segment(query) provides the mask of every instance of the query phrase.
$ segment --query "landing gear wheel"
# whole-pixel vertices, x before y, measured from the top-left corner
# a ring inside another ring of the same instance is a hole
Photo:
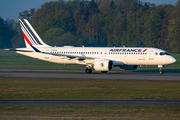
[[[162,74],[163,74],[163,71],[161,69],[159,73]]]
[[[88,74],[92,73],[92,69],[87,69],[86,68],[85,73]]]
[[[101,73],[107,73],[109,71],[101,71]]]
[[[159,73],[162,74],[163,74],[163,72],[162,68],[160,68]]]

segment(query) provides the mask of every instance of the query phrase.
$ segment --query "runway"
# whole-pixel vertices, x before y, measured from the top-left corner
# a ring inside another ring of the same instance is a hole
[[[131,72],[121,72],[111,71],[106,74],[102,74],[101,72],[94,72],[91,74],[87,74],[83,71],[64,71],[46,70],[0,70],[0,76],[1,78],[5,77],[18,78],[50,78],[69,79],[94,79],[113,80],[150,80],[169,81],[180,81],[180,73],[165,73],[162,75],[161,76],[158,72],[156,73],[149,72],[149,73]]]
[[[180,100],[169,100],[151,99],[0,99],[0,105],[3,104],[55,104],[68,105],[75,104],[73,105],[82,104],[93,104],[110,105],[142,105],[180,105]]]

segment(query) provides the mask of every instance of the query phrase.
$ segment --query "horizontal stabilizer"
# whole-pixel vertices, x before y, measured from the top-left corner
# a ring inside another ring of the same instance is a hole
[[[35,52],[31,49],[23,48],[12,48],[8,49],[4,49],[4,50],[15,51],[28,52]]]

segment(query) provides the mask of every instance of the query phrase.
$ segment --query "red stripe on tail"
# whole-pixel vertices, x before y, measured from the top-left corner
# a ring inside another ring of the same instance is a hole
[[[23,31],[22,31],[24,38],[29,45],[33,45],[32,44],[28,38]]]

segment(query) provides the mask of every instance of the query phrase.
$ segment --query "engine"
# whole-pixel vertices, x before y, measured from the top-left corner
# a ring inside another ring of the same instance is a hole
[[[139,67],[136,65],[122,65],[118,67],[122,68],[120,69],[129,70],[135,70]]]
[[[113,66],[113,62],[110,60],[98,60],[94,62],[94,66],[93,66],[96,72],[97,71],[108,71],[112,70]]]

